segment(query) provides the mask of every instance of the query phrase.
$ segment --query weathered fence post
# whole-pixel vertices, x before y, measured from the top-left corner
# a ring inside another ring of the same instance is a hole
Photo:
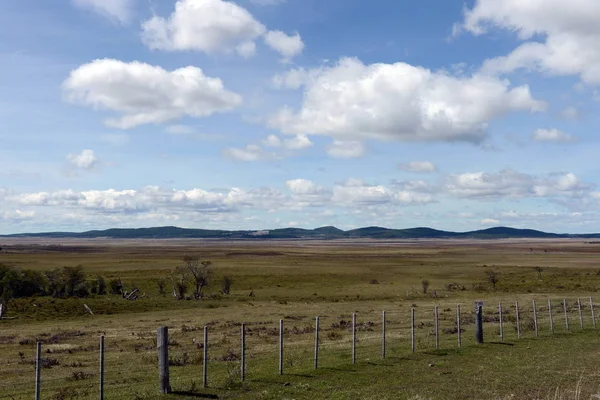
[[[35,390],[35,398],[36,400],[40,400],[41,390],[41,342],[38,341],[36,344],[36,367]]]
[[[382,313],[382,359],[386,359],[386,313],[384,310]]]
[[[460,348],[462,344],[461,341],[461,317],[460,304],[457,304],[457,333],[458,347]]]
[[[505,340],[504,339],[503,322],[503,313],[502,304],[500,301],[498,305],[499,315],[499,333],[501,341]]]
[[[517,334],[519,340],[521,338],[520,319],[519,304],[517,300],[516,305],[516,320]]]
[[[579,316],[580,322],[580,326],[582,330],[584,327],[582,312],[582,308],[580,298],[577,299],[577,300]]]
[[[104,335],[100,335],[100,360],[99,365],[100,387],[100,400],[104,400],[104,375],[105,371],[104,367],[105,353],[105,342],[104,344],[105,339]]]
[[[414,306],[411,310],[411,347],[412,353],[415,353],[415,310]]]
[[[318,368],[319,348],[319,325],[320,319],[318,315],[315,320],[315,338],[314,359],[314,368],[316,369]]]
[[[203,357],[203,386],[204,388],[208,387],[208,381],[207,377],[208,367],[208,349],[209,345],[208,330],[208,326],[204,326],[204,336]]]
[[[554,334],[553,313],[552,315],[552,303],[551,299],[548,299],[548,300],[549,319],[551,333]]]
[[[538,323],[537,315],[536,302],[537,301],[533,300],[533,308],[534,324],[535,334],[537,338],[539,336]]]
[[[436,350],[439,349],[439,319],[438,308],[437,304],[434,308],[435,328],[435,336]]]
[[[168,336],[168,327],[160,327],[157,331],[157,346],[158,356],[159,378],[159,382],[160,390],[161,394],[167,394],[171,393],[171,390],[169,378],[169,364],[168,345],[169,341]]]
[[[353,313],[352,324],[352,331],[353,329],[352,338],[352,364],[356,364],[356,313]]]
[[[246,364],[245,360],[246,344],[246,328],[244,323],[242,323],[241,328],[241,366],[240,364],[241,372],[241,381],[245,381],[245,374]]]
[[[476,342],[478,344],[482,344],[483,342],[483,308],[482,303],[478,301],[477,303],[476,301],[476,332],[475,330]]]
[[[568,311],[567,306],[566,299],[563,299],[563,307],[564,311],[565,319],[566,330],[568,331],[570,330],[569,325]]]
[[[590,295],[589,300],[590,306],[592,319],[593,321],[593,326],[595,330],[596,328],[596,322],[594,309],[594,305],[592,297]]]
[[[284,361],[283,363],[284,355],[284,323],[283,319],[280,319],[279,326],[279,375],[283,375],[284,367]]]

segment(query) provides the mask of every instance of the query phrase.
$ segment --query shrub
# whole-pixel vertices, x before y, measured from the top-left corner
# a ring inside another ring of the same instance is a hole
[[[233,279],[229,276],[225,276],[222,278],[221,285],[221,290],[223,294],[230,294],[231,288],[232,282],[233,284]]]
[[[119,279],[113,279],[109,281],[110,293],[113,294],[122,294],[122,291],[124,287],[122,281]]]
[[[98,276],[97,281],[97,294],[100,295],[105,295],[107,287],[105,279],[103,276]]]
[[[428,289],[430,285],[430,283],[427,279],[423,279],[421,282],[424,295],[425,294],[427,294]]]

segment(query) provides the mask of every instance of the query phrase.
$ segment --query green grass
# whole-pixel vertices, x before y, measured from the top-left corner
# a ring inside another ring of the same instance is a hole
[[[600,288],[597,261],[600,248],[575,241],[503,241],[457,242],[427,241],[380,245],[358,245],[347,242],[264,242],[259,243],[174,241],[124,243],[90,241],[78,252],[45,251],[42,247],[13,248],[2,242],[1,263],[40,270],[82,264],[90,279],[101,274],[108,279],[120,277],[128,287],[137,286],[147,297],[131,302],[114,295],[76,299],[30,298],[11,301],[7,320],[0,321],[0,393],[19,399],[33,396],[35,340],[44,340],[44,358],[55,359],[59,364],[43,371],[43,398],[98,398],[98,337],[106,334],[107,398],[158,398],[155,332],[160,325],[169,326],[172,339],[171,356],[188,365],[171,367],[173,389],[180,392],[196,391],[225,398],[276,399],[330,398],[335,399],[461,399],[562,399],[587,398],[599,392],[597,362],[600,339],[593,329],[587,298]],[[208,289],[209,299],[201,301],[180,301],[158,294],[157,280],[167,278],[170,270],[188,253],[214,262],[215,280]],[[484,300],[486,342],[498,342],[497,304],[504,304],[505,344],[489,343],[477,347],[473,339],[473,300]],[[201,389],[201,355],[202,326],[210,325],[209,389]],[[247,382],[239,383],[239,323],[248,324]],[[358,317],[358,365],[350,364],[350,329],[338,326],[356,312]],[[286,320],[285,376],[277,376],[277,331],[279,318]],[[321,316],[320,370],[312,370],[314,316]],[[381,310],[387,311],[388,359],[381,360]],[[462,305],[463,349],[456,350],[455,318],[457,302]],[[410,308],[416,306],[417,354],[410,354]],[[434,351],[433,305],[440,309],[440,351]],[[219,279],[226,274],[234,278],[231,296],[219,295]],[[514,301],[519,300],[523,338],[516,340]],[[500,280],[495,291],[486,280],[485,271],[493,268],[500,272]],[[541,337],[535,337],[532,320],[532,302],[536,298]],[[561,298],[567,298],[571,333],[565,330]],[[548,297],[552,299],[556,335],[549,333]],[[584,330],[580,329],[576,297],[583,299]],[[430,280],[430,293],[422,294],[421,279]],[[448,283],[463,285],[466,290],[446,290]],[[541,281],[532,267],[543,266]],[[190,395],[176,394],[165,398],[195,398]],[[582,393],[578,398],[573,392],[579,383]],[[84,303],[94,311],[94,317],[86,313]]]

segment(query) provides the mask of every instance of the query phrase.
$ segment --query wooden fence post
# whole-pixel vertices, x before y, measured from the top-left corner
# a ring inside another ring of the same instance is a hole
[[[412,353],[415,353],[416,348],[415,345],[415,310],[414,306],[411,310],[411,347]]]
[[[435,336],[436,350],[439,349],[439,319],[438,308],[437,304],[434,308],[435,328]]]
[[[498,305],[499,315],[499,332],[501,341],[505,340],[504,339],[503,322],[503,313],[502,304],[500,301]]]
[[[594,305],[592,297],[590,295],[589,300],[590,306],[592,319],[593,321],[593,326],[595,330],[596,328],[596,322],[594,309]]]
[[[551,333],[554,334],[554,328],[552,310],[552,303],[551,299],[548,299],[549,320],[550,325]]]
[[[105,371],[104,367],[105,355],[105,339],[104,335],[100,335],[100,363],[99,367],[100,385],[100,400],[104,400],[104,377]]]
[[[537,338],[539,336],[538,323],[537,315],[536,302],[537,301],[533,300],[533,308],[534,324],[535,334]]]
[[[41,342],[38,341],[36,344],[36,366],[35,389],[35,398],[36,400],[40,400],[41,392]]]
[[[580,298],[577,299],[577,300],[579,316],[580,322],[580,326],[582,330],[584,327],[582,312],[582,308]]]
[[[384,310],[382,313],[382,359],[386,359],[386,313]]]
[[[457,304],[457,333],[458,347],[460,348],[462,344],[461,339],[461,317],[460,304]]]
[[[203,387],[206,388],[208,387],[208,381],[207,377],[208,367],[208,351],[209,343],[208,330],[208,326],[204,326],[204,335],[203,356]]]
[[[279,375],[283,375],[284,367],[283,359],[284,357],[284,323],[283,319],[280,319],[279,328],[280,332],[279,333]]]
[[[519,304],[517,300],[516,305],[516,320],[517,334],[519,340],[521,338],[520,319]]]
[[[352,364],[356,364],[356,313],[353,313],[352,326],[352,332],[353,330],[352,337]]]
[[[315,339],[314,360],[314,367],[315,371],[318,367],[319,349],[319,325],[320,319],[318,315],[315,320]]]
[[[246,364],[245,360],[246,346],[246,328],[244,323],[242,323],[241,328],[241,367],[241,381],[245,381],[245,374]]]
[[[569,324],[568,311],[567,306],[566,299],[563,299],[563,306],[565,318],[566,331],[570,331]]]
[[[169,341],[168,336],[168,327],[160,327],[157,331],[157,346],[158,356],[159,378],[159,382],[160,390],[161,394],[167,394],[171,393],[171,390],[169,378],[169,364],[168,345]]]
[[[476,338],[476,343],[478,344],[482,344],[483,342],[483,310],[482,306],[478,301],[476,304],[476,330],[475,334]]]

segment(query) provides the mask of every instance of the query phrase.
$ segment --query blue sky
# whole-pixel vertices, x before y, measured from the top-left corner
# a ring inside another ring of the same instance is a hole
[[[344,229],[374,225],[398,228],[421,226],[460,231],[503,225],[574,233],[600,231],[600,201],[597,130],[600,95],[600,4],[594,0],[451,0],[397,1],[327,0],[167,0],[66,0],[51,3],[35,0],[0,2],[0,233],[172,225],[201,228],[256,229],[334,225]]]

